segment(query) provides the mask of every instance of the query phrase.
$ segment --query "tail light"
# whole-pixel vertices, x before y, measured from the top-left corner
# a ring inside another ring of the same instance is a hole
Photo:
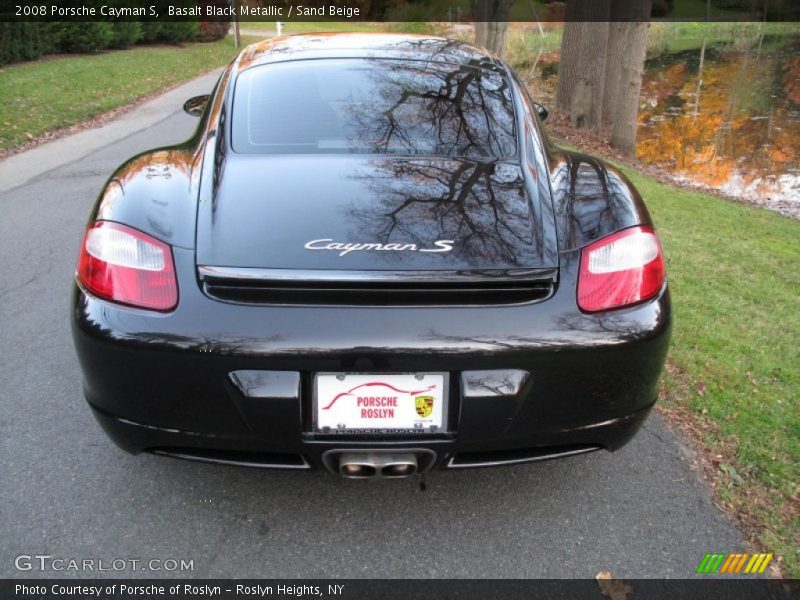
[[[665,279],[665,270],[663,256],[659,240],[653,228],[640,226],[620,231],[591,244],[582,250],[578,287],[578,305],[584,312],[598,312],[630,306],[650,299],[659,292]]]
[[[126,305],[160,311],[169,311],[177,305],[178,289],[172,254],[170,246],[139,231],[123,225],[106,221],[96,221],[87,228],[79,256],[77,276],[81,284],[90,292],[99,297]]]

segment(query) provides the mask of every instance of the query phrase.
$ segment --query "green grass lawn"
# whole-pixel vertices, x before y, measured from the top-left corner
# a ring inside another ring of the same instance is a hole
[[[664,378],[666,396],[662,401],[663,406],[682,409],[711,426],[700,428],[703,443],[712,450],[720,449],[718,495],[724,504],[743,515],[746,528],[757,534],[762,550],[785,558],[784,575],[800,577],[800,516],[797,512],[800,482],[800,223],[769,211],[725,201],[709,195],[672,188],[629,169],[624,169],[644,196],[660,234],[667,258],[674,313],[674,330],[669,369]]]
[[[192,78],[230,61],[237,54],[231,38],[213,43],[193,43],[182,46],[136,46],[130,49],[105,52],[91,55],[72,55],[7,66],[0,70],[0,150],[7,149],[54,130],[84,121],[110,110],[126,105],[146,95]]]
[[[742,49],[761,43],[781,46],[792,43],[800,33],[800,24],[783,22],[768,23],[752,22],[712,22],[708,23],[698,22],[653,22],[650,27],[648,45],[648,56],[677,53],[687,50],[698,49],[703,45],[704,40],[708,46],[723,44]]]

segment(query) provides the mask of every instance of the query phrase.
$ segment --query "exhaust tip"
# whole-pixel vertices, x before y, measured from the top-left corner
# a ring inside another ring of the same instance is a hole
[[[399,451],[380,448],[376,449],[330,450],[324,453],[322,459],[324,464],[329,471],[337,473],[346,478],[357,479],[364,479],[376,477],[391,479],[405,478],[427,470],[434,464],[436,456],[433,450],[417,448]]]
[[[398,478],[407,477],[414,474],[416,471],[416,465],[412,463],[397,463],[384,466],[381,470],[381,476],[385,478]]]
[[[373,466],[369,465],[348,463],[342,463],[340,466],[340,472],[344,477],[353,478],[368,478],[373,477],[377,474],[377,470]]]
[[[339,463],[339,473],[346,478],[361,479],[371,478],[378,474],[378,467],[375,461],[367,454],[357,453],[343,453],[340,458]]]

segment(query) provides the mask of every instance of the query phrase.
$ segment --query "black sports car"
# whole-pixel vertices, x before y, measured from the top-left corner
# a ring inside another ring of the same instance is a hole
[[[559,149],[547,139],[540,121],[547,115],[506,65],[479,48],[439,38],[392,35],[323,34],[279,38],[246,48],[224,72],[211,96],[190,99],[184,109],[203,118],[189,141],[136,156],[116,170],[99,196],[81,245],[72,310],[74,339],[83,372],[86,399],[106,432],[122,448],[202,461],[287,469],[323,468],[352,477],[400,477],[434,468],[460,468],[519,463],[621,447],[636,433],[654,402],[669,340],[670,306],[661,246],[640,195],[621,173],[592,157]]]

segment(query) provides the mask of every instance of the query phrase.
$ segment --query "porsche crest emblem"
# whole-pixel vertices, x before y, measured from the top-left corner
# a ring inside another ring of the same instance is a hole
[[[425,395],[423,396],[416,396],[415,401],[416,411],[419,416],[424,418],[429,416],[432,413],[434,401],[434,397],[429,395]]]

